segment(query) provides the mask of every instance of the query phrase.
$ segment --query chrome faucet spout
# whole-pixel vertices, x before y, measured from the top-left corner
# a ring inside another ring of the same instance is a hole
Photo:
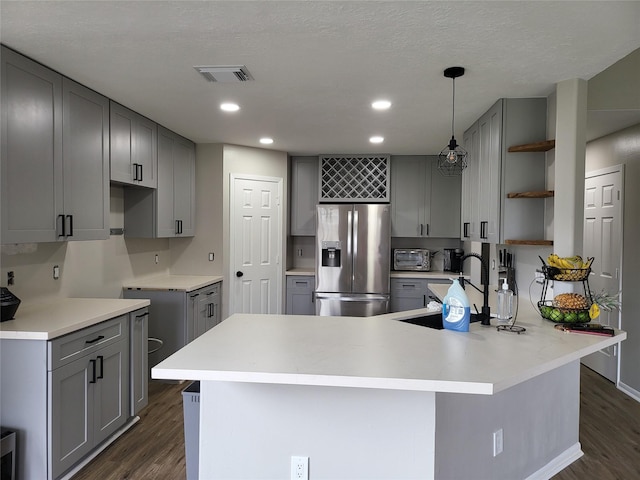
[[[462,276],[464,259],[465,260],[470,257],[477,258],[481,264],[481,272],[484,279],[483,292],[483,304],[480,316],[481,325],[490,325],[489,289],[489,271],[488,266],[479,254],[475,253],[468,253],[470,254],[463,255],[460,260],[460,276],[461,280],[460,282],[464,287],[464,280]]]

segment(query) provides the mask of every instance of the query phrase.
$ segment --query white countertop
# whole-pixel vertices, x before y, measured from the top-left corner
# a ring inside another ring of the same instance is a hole
[[[297,276],[295,275],[304,276],[315,276],[315,269],[312,267],[308,268],[300,267],[295,267],[297,268],[293,268],[286,270],[285,274],[288,276]]]
[[[207,276],[185,275],[163,275],[140,280],[124,283],[123,288],[128,289],[151,290],[168,290],[189,292],[201,288],[205,287],[223,280],[223,276]]]
[[[500,332],[493,326],[486,327],[474,322],[467,333],[444,330],[435,330],[401,322],[395,319],[425,315],[426,309],[415,310],[366,318],[235,314],[169,357],[152,369],[152,377],[158,379],[220,381],[372,388],[480,394],[493,394],[625,339],[627,333],[619,331],[615,337],[564,333],[554,329],[554,324],[541,318],[531,306],[521,305],[518,323],[528,329],[522,334]]]
[[[441,280],[447,280],[459,278],[460,276],[459,274],[454,272],[432,271],[427,272],[411,271],[390,271],[390,278],[408,278]],[[469,275],[463,275],[464,278],[469,278]]]
[[[0,323],[0,339],[41,340],[49,340],[148,306],[150,302],[146,299],[136,300],[114,299],[78,298],[65,298],[46,302],[20,305],[13,320]]]

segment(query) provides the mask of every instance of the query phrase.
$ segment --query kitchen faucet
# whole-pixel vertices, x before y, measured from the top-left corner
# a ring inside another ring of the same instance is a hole
[[[489,279],[488,266],[479,254],[475,253],[468,253],[470,254],[463,255],[460,260],[460,283],[464,289],[465,280],[462,274],[464,260],[470,257],[476,257],[481,263],[481,272],[484,279],[483,298],[483,304],[481,313],[477,313],[477,308],[476,313],[479,317],[482,325],[490,325],[490,321],[489,292]],[[477,289],[474,285],[469,282],[466,282],[473,286]]]

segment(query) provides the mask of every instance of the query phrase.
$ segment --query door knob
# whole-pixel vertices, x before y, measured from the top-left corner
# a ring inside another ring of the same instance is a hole
[[[243,276],[243,272],[242,271],[238,271],[237,270],[236,275],[238,278]]]

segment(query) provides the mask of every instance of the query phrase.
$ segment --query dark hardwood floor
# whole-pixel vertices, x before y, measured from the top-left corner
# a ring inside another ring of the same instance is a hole
[[[629,480],[640,479],[640,403],[616,389],[613,384],[589,369],[581,366],[581,400],[580,441],[585,455],[555,476],[552,480]],[[147,480],[179,480],[186,479],[183,425],[182,391],[188,384],[170,384],[150,382],[150,405],[142,411],[140,421],[75,476],[73,480],[120,480],[124,479]]]

